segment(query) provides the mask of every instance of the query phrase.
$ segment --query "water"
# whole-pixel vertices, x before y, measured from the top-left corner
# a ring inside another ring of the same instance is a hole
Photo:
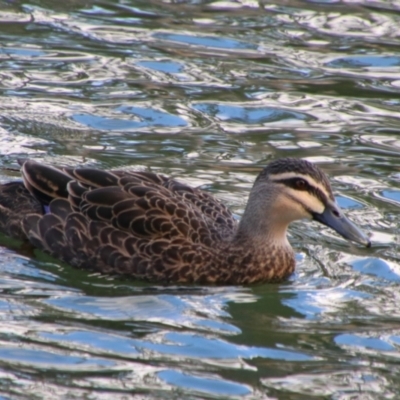
[[[329,230],[304,221],[293,225],[289,237],[297,252],[297,272],[285,283],[242,287],[156,286],[139,282],[101,277],[74,269],[3,236],[0,241],[0,397],[6,399],[88,398],[93,399],[227,399],[394,399],[400,397],[400,266],[398,238],[400,196],[399,139],[400,95],[400,3],[396,1],[278,1],[274,3],[249,1],[88,1],[0,0],[0,182],[16,178],[17,159],[28,157],[60,165],[89,165],[98,167],[149,169],[171,175],[215,193],[240,217],[250,188],[260,167],[280,156],[305,157],[320,164],[331,178],[339,202],[350,217],[371,234],[374,245],[371,250],[349,245]]]

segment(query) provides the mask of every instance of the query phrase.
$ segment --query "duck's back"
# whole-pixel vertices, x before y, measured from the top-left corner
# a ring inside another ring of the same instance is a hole
[[[25,188],[22,183],[14,182],[0,187],[0,229],[14,236],[26,236],[34,245],[75,266],[106,272],[112,272],[156,280],[195,281],[195,276],[184,279],[185,274],[194,274],[193,265],[207,262],[217,243],[230,237],[236,232],[236,222],[227,208],[209,194],[158,174],[148,172],[104,171],[90,168],[60,169],[39,164],[33,161],[26,161],[22,166]],[[10,201],[10,196],[18,197],[18,201]],[[179,280],[179,273],[184,277]]]

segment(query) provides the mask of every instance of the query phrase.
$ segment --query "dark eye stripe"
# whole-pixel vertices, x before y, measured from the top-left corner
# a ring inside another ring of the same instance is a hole
[[[309,191],[312,187],[305,179],[301,178],[294,177],[292,178],[288,178],[284,179],[276,180],[273,182],[281,183],[296,190]],[[304,183],[305,182],[304,188],[299,189],[297,186],[297,182],[301,179]]]
[[[294,177],[293,178],[289,178],[285,179],[277,180],[274,182],[281,183],[296,190],[302,191],[306,191],[312,195],[320,200],[323,204],[327,204],[328,200],[325,194],[320,189],[309,184],[309,183],[306,179]],[[297,180],[302,179],[306,184],[303,189],[299,189],[297,186]]]

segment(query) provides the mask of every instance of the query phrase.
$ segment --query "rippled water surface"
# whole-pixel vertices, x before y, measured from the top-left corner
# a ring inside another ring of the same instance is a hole
[[[147,169],[168,174],[212,192],[241,216],[249,189],[261,167],[276,157],[297,156],[317,162],[330,176],[339,202],[353,220],[370,233],[374,244],[370,250],[350,245],[329,230],[308,222],[294,223],[289,237],[297,253],[297,271],[286,283],[243,287],[156,286],[139,282],[107,278],[76,270],[1,235],[0,242],[0,398],[181,399],[243,398],[248,399],[400,399],[400,261],[398,239],[400,213],[400,3],[396,1],[205,1],[112,1],[0,0],[0,182],[18,178],[17,159],[28,157],[54,164]]]

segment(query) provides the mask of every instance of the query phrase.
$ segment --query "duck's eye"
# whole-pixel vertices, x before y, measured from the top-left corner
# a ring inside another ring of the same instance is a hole
[[[303,179],[297,179],[295,182],[295,188],[298,190],[306,190],[308,185],[307,186],[307,182]]]

